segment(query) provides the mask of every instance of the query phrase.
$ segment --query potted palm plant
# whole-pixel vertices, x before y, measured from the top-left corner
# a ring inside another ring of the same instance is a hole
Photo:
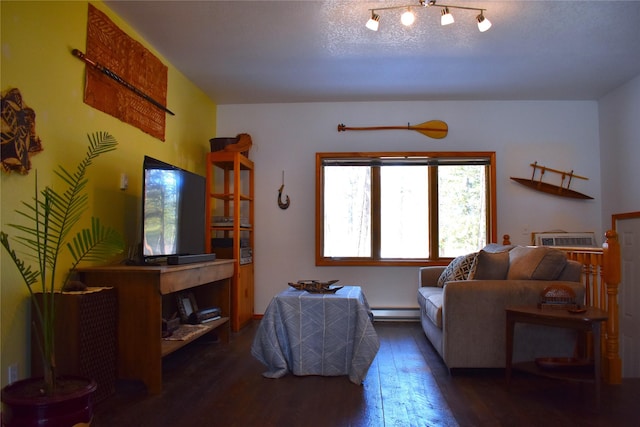
[[[72,173],[60,165],[54,172],[64,183],[63,192],[49,186],[39,189],[36,172],[34,198],[22,203],[16,212],[27,220],[22,224],[8,224],[18,233],[10,239],[20,246],[20,255],[11,245],[9,234],[0,231],[0,241],[17,268],[29,292],[35,319],[32,329],[42,360],[45,376],[18,381],[3,388],[1,397],[3,405],[3,426],[20,425],[32,425],[29,417],[40,417],[33,419],[33,425],[62,425],[55,422],[56,413],[61,412],[64,426],[90,422],[92,414],[91,395],[96,389],[96,381],[73,377],[59,377],[56,372],[55,331],[56,307],[53,298],[60,288],[70,281],[71,273],[78,264],[84,261],[104,261],[121,252],[124,246],[122,236],[112,228],[103,226],[97,218],[91,217],[91,227],[82,229],[72,236],[75,227],[88,209],[87,170],[96,157],[116,149],[117,141],[107,132],[96,132],[88,136],[89,144],[85,157]],[[67,270],[57,264],[63,251],[68,251],[72,262]],[[79,401],[80,410],[70,409],[68,399]],[[62,410],[58,410],[52,403],[64,402]],[[77,412],[79,419],[73,420],[68,417]]]

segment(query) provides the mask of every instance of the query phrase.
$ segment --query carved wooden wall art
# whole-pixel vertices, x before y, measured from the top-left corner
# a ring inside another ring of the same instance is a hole
[[[3,170],[6,172],[16,171],[21,174],[27,174],[31,167],[30,157],[35,154],[43,150],[40,138],[36,135],[35,124],[35,111],[27,106],[23,101],[20,91],[16,88],[12,88],[2,95],[1,102],[1,157]]]
[[[162,105],[166,105],[168,68],[140,43],[132,39],[112,22],[105,14],[89,4],[87,36],[86,56],[107,68],[127,82]],[[150,102],[94,67],[87,66],[84,99],[85,103],[128,123],[161,140],[165,141],[165,110]]]
[[[538,191],[563,197],[581,199],[593,199],[592,197],[571,189],[569,187],[573,178],[588,180],[588,178],[573,173],[573,171],[567,172],[539,165],[538,166],[537,161],[529,165],[533,167],[533,172],[531,178],[523,178],[511,177],[512,180],[533,189]],[[560,185],[556,185],[545,182],[543,182],[543,177],[546,171],[549,171],[561,175],[561,181]],[[535,175],[538,169],[540,172],[539,178],[536,182]],[[566,184],[564,180],[568,177]]]

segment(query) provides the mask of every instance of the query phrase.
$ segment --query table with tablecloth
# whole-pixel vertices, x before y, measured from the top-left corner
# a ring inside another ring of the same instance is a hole
[[[289,373],[300,376],[309,375],[337,376],[348,375],[351,382],[361,384],[379,349],[379,341],[373,325],[373,316],[360,286],[345,286],[334,293],[312,293],[291,288],[275,296],[267,308],[260,323],[251,348],[251,354],[269,368],[263,375],[269,378],[279,378]]]

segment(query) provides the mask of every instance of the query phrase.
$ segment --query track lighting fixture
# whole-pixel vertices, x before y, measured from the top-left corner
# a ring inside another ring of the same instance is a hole
[[[448,7],[446,7],[442,9],[441,16],[441,25],[443,26],[448,25],[454,23],[454,18],[452,14],[449,11]]]
[[[479,12],[476,18],[479,31],[484,32],[491,28],[491,22],[483,16],[486,9],[482,8],[471,7],[450,5],[436,5],[436,0],[418,0],[418,5],[422,7],[429,7],[434,6],[441,7],[441,25],[445,26],[454,23],[454,18],[448,9],[454,9],[471,10]],[[379,27],[380,16],[376,12],[384,10],[407,9],[401,16],[402,25],[409,26],[415,22],[415,16],[411,7],[416,5],[403,5],[401,6],[393,6],[370,9],[371,17],[366,24],[367,28],[373,31],[377,31]]]
[[[413,24],[415,20],[415,16],[410,7],[409,7],[406,12],[404,12],[401,16],[401,23],[405,26],[409,26]]]
[[[478,16],[477,15],[478,28],[480,32],[484,32],[491,28],[492,25],[490,21],[483,16],[483,12],[482,10]]]
[[[367,28],[373,31],[377,31],[379,26],[379,24],[380,16],[376,14],[372,11],[371,17],[366,24]]]

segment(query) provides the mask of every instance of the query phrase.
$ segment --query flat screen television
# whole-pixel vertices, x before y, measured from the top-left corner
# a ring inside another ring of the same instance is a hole
[[[149,263],[160,262],[163,258],[178,256],[200,255],[206,253],[205,240],[205,211],[206,181],[204,177],[145,155],[143,166],[142,215],[142,226],[141,253],[143,263]]]

